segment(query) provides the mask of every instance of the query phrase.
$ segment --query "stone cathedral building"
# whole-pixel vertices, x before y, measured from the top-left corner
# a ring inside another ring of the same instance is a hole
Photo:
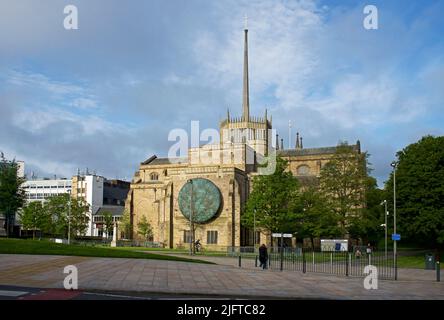
[[[249,93],[248,52],[248,30],[244,29],[243,96],[241,117],[232,117],[228,110],[227,117],[220,124],[220,143],[188,149],[187,158],[159,158],[154,155],[142,162],[132,181],[126,204],[126,210],[129,211],[133,226],[133,238],[140,238],[137,232],[137,225],[144,215],[153,228],[153,236],[151,240],[170,248],[188,248],[191,240],[191,225],[195,230],[195,240],[199,239],[201,243],[207,250],[224,249],[230,246],[252,246],[255,238],[257,243],[268,243],[269,238],[266,234],[258,232],[254,238],[252,230],[248,230],[241,225],[241,214],[249,194],[253,177],[259,173],[258,163],[267,155],[275,151],[289,162],[289,170],[298,178],[313,178],[319,176],[322,167],[336,151],[336,147],[314,148],[303,148],[302,138],[297,133],[295,149],[284,149],[282,139],[279,147],[279,138],[272,133],[272,120],[264,109],[263,117],[250,116]],[[356,152],[360,152],[359,140],[353,147]]]

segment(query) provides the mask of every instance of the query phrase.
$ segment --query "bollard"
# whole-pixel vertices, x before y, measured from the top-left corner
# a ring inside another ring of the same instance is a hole
[[[239,264],[238,262],[240,268],[241,266],[241,257],[239,254]]]
[[[302,248],[303,260],[303,273],[306,273],[306,261],[305,256],[305,252]]]
[[[437,282],[440,282],[440,261],[437,261],[436,264],[436,274]]]
[[[258,257],[256,254],[255,261],[255,267],[259,266],[258,265]]]

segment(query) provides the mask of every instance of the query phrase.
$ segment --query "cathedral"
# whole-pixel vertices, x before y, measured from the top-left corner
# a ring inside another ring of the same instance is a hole
[[[133,227],[133,239],[141,239],[136,227],[144,216],[153,228],[152,241],[169,248],[189,248],[191,242],[197,240],[208,250],[224,250],[228,247],[251,246],[261,243],[268,243],[270,238],[267,234],[259,231],[253,236],[253,230],[245,228],[241,225],[241,216],[251,188],[254,175],[262,174],[259,165],[270,155],[276,153],[288,161],[288,168],[298,179],[313,179],[319,176],[321,168],[335,153],[337,147],[304,148],[302,138],[297,134],[294,149],[284,149],[283,143],[272,129],[272,118],[267,116],[267,109],[261,117],[250,116],[248,57],[248,29],[244,29],[244,48],[242,116],[233,118],[228,110],[227,117],[220,124],[220,142],[188,149],[187,158],[159,158],[155,155],[142,162],[132,181],[125,208],[130,214]],[[360,154],[360,141],[351,147]]]

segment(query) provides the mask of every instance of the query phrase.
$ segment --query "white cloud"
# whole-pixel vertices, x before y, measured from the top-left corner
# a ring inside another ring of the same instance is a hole
[[[46,91],[58,97],[60,96],[78,94],[82,94],[86,91],[80,86],[64,82],[52,80],[46,76],[42,74],[38,73],[24,72],[20,72],[15,70],[10,70],[6,75],[8,83],[19,86],[24,86],[35,89],[41,89]]]
[[[71,105],[76,108],[83,109],[92,109],[97,108],[97,103],[94,99],[88,98],[78,98],[74,99]]]
[[[282,115],[296,117],[302,109],[315,111],[319,118],[318,125],[322,126],[324,122],[334,123],[338,128],[351,129],[363,126],[377,126],[383,123],[407,123],[413,121],[420,115],[426,112],[428,99],[404,84],[418,79],[403,79],[397,75],[396,65],[390,66],[392,58],[387,61],[369,61],[364,53],[369,48],[373,48],[371,56],[377,56],[382,48],[373,43],[379,40],[381,45],[390,35],[379,38],[368,33],[363,36],[362,19],[362,10],[354,8],[339,15],[335,12],[335,21],[326,21],[327,7],[318,8],[316,2],[256,1],[243,4],[232,3],[232,7],[224,11],[220,22],[228,32],[219,38],[215,32],[202,32],[194,44],[195,56],[201,67],[198,71],[202,81],[221,88],[227,91],[227,100],[237,106],[235,112],[240,113],[242,77],[243,43],[239,12],[249,12],[249,26],[250,98],[253,110],[260,113],[268,103],[272,103],[271,109],[276,120]],[[347,29],[350,30],[351,42],[335,43]],[[330,39],[326,35],[334,34],[336,38]],[[358,53],[357,57],[353,55],[355,49]]]

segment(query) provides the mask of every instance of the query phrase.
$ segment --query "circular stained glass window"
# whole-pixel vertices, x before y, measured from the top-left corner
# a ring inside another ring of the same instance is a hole
[[[221,195],[219,189],[214,183],[207,179],[199,178],[189,180],[179,191],[178,203],[179,201],[179,207],[183,215],[190,221],[190,213],[192,213],[192,221],[196,223],[203,223],[207,222],[216,216],[219,210],[221,203]]]

